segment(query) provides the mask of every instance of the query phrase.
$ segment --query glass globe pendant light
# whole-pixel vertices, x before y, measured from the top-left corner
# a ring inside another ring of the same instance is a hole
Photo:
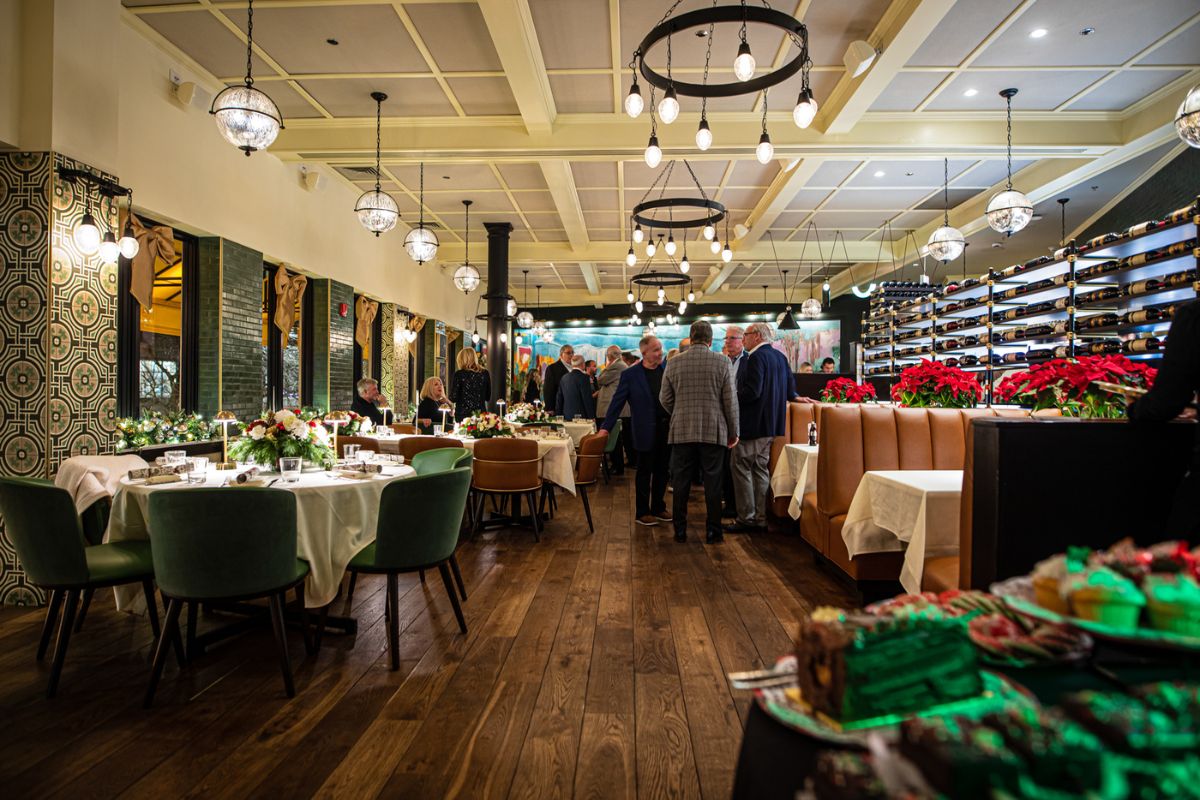
[[[101,241],[101,235],[95,219],[90,211],[90,195],[84,194],[87,199],[85,212],[80,222],[76,227],[73,233],[74,242],[81,253],[85,255],[93,255],[98,252]],[[89,191],[85,186],[85,192]]]
[[[535,323],[534,315],[526,309],[516,314],[516,323],[519,328],[532,329]],[[526,306],[528,303],[527,291],[528,275],[529,269],[523,269],[524,280],[523,297]],[[513,306],[515,309],[515,302]]]
[[[652,237],[647,241],[646,250],[646,254],[648,258],[652,258],[657,252],[657,248],[654,240]]]
[[[247,70],[243,85],[228,87],[217,94],[209,111],[214,117],[219,131],[226,140],[243,151],[248,158],[253,151],[265,149],[273,143],[284,126],[281,113],[272,99],[254,86],[252,73],[253,37],[253,0],[247,0]]]
[[[411,230],[405,240],[404,246],[410,257],[419,265],[436,258],[439,242],[434,232],[424,225],[423,214],[424,205],[423,200],[423,182],[424,166],[423,161],[420,166],[420,191],[419,195],[420,215],[418,227]]]
[[[636,77],[636,71],[633,82],[627,95],[624,102],[624,108],[627,115],[631,118],[636,119],[642,112],[644,108],[644,103]]]
[[[396,202],[389,194],[381,190],[381,105],[388,98],[384,92],[371,92],[371,96],[377,103],[375,188],[363,193],[356,202],[354,209],[362,226],[377,236],[394,228],[400,216]]]
[[[627,301],[631,303],[635,302],[634,301],[634,295],[632,291],[633,290],[631,290],[627,292]]]
[[[713,255],[720,253],[721,249],[721,245],[719,239],[715,238],[715,232],[713,237],[710,243],[710,250]]]
[[[732,257],[732,251],[728,242],[726,241],[723,246],[721,253],[722,260],[727,263],[731,261]]]
[[[634,243],[641,243],[644,238],[644,234],[643,230],[638,223],[633,230],[632,239]]]
[[[686,274],[690,271],[690,263],[685,252],[682,259],[680,263],[680,269],[681,273]]]
[[[465,243],[464,262],[455,272],[453,278],[454,285],[461,291],[468,294],[480,285],[480,275],[477,269],[470,264],[469,257],[469,208],[473,201],[469,200],[463,200],[465,218],[464,239]]]
[[[944,222],[942,226],[932,232],[927,246],[930,255],[942,262],[951,261],[959,257],[965,245],[965,238],[960,230],[950,225],[948,217],[948,159],[944,159]]]
[[[713,136],[706,117],[702,115],[695,137],[696,144],[699,150],[706,151],[710,148],[713,142]]]
[[[133,259],[140,250],[140,246],[135,236],[132,224],[132,190],[129,191],[129,203],[126,223],[121,237],[118,241],[118,246],[121,256],[127,259]]]
[[[644,303],[639,299],[634,302],[634,308],[639,315],[644,309]]]
[[[1025,228],[1033,218],[1033,205],[1024,194],[1013,189],[1011,172],[1012,156],[1011,150],[1012,146],[1011,100],[1019,92],[1015,87],[1001,90],[1000,95],[1005,98],[1007,105],[1007,180],[1006,189],[993,197],[987,205],[986,216],[989,226],[994,230],[1009,236]]]
[[[1194,148],[1200,148],[1200,84],[1190,90],[1181,104],[1178,110],[1175,121],[1175,128],[1179,137],[1190,146]]]

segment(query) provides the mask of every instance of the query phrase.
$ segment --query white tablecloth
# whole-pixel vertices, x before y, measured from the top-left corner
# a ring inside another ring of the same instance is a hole
[[[579,447],[583,438],[588,435],[596,432],[596,425],[594,421],[590,420],[586,421],[566,421],[562,423],[566,432],[570,436],[575,448]]]
[[[414,475],[414,470],[407,466],[385,467],[388,474],[360,480],[334,477],[322,472],[303,474],[297,483],[276,482],[271,488],[290,490],[296,495],[297,511],[298,555],[309,562],[311,570],[306,582],[305,604],[309,607],[323,606],[334,598],[347,565],[356,554],[375,540],[379,505],[383,488],[391,481]],[[155,491],[185,491],[200,484],[173,483],[148,486],[125,479],[114,497],[106,541],[148,539],[148,496]],[[140,596],[140,587],[117,587],[117,608],[135,608],[133,601]],[[218,487],[235,473],[210,468],[204,486]]]
[[[900,581],[905,591],[919,593],[925,559],[957,554],[959,550],[959,519],[963,471],[959,470],[901,470],[897,471],[870,471],[865,473],[851,502],[842,532],[850,557],[865,553],[906,550]]]
[[[771,489],[775,497],[791,497],[788,512],[793,519],[800,519],[804,494],[816,491],[817,461],[818,446],[798,444],[786,444],[780,454],[770,480]]]
[[[571,438],[546,437],[538,439],[538,454],[541,461],[540,473],[542,477],[565,489],[575,495],[574,466],[576,458],[575,445]],[[378,438],[380,453],[398,454],[400,446],[399,442],[408,435],[398,435]],[[460,442],[472,451],[477,440],[450,435],[445,438]]]

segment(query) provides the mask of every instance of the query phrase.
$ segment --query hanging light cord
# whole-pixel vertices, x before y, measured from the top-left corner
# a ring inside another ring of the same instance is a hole
[[[741,43],[747,43],[747,25],[746,14],[747,12],[745,0],[741,0],[742,19],[739,34]]]
[[[1012,129],[1011,106],[1011,95],[1006,97],[1007,112],[1006,110],[1007,150],[1007,179],[1006,190],[1012,191]]]
[[[762,133],[767,135],[768,95],[768,90],[764,89],[762,92],[763,105],[762,124]]]
[[[419,228],[424,229],[423,211],[424,209],[423,200],[423,185],[424,165],[422,161],[420,164],[419,177],[419,202],[420,206],[419,217]]]
[[[377,122],[376,131],[377,135],[376,150],[376,167],[375,172],[376,176],[375,187],[376,194],[379,194],[381,190],[381,126],[381,110],[382,100],[377,100]]]
[[[247,71],[245,79],[245,85],[249,87],[254,85],[252,74],[253,36],[253,0],[248,0],[247,5]]]
[[[948,157],[944,161],[944,226],[949,228],[948,209]]]
[[[465,258],[464,265],[469,265],[469,214],[470,202],[465,203],[465,228],[464,232],[465,238]]]
[[[711,22],[708,28],[707,38],[706,55],[702,80],[702,85],[706,87],[709,75],[712,45],[712,41],[715,28],[715,24]],[[707,94],[702,95],[701,117],[702,121],[706,121],[706,114]],[[716,0],[714,0],[714,7],[716,4]]]

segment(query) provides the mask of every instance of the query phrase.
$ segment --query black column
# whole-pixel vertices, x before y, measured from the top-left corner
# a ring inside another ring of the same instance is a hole
[[[509,356],[507,343],[500,340],[501,334],[508,331],[509,242],[513,226],[507,222],[484,223],[488,236],[487,312],[488,320],[488,368],[491,386],[491,401],[494,411],[496,401],[507,401],[508,367]]]

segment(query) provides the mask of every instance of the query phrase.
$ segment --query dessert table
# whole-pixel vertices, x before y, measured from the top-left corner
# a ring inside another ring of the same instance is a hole
[[[575,446],[572,439],[543,435],[521,437],[524,438],[535,438],[538,444],[538,453],[541,460],[540,475],[548,480],[575,495],[574,468],[576,457]],[[400,450],[400,441],[410,435],[403,434],[393,436],[375,437],[379,444],[379,453],[398,454]],[[467,448],[473,450],[477,440],[453,435],[447,435],[443,438],[461,443]]]
[[[310,608],[321,607],[334,599],[346,567],[352,558],[375,539],[379,505],[383,488],[392,481],[416,475],[411,466],[386,466],[383,474],[361,479],[339,477],[323,471],[303,473],[295,484],[276,480],[270,488],[292,491],[297,501],[298,556],[309,562],[311,570],[305,585],[305,605]],[[210,466],[203,484],[181,482],[152,485],[123,479],[113,499],[106,542],[148,538],[148,497],[155,491],[183,491],[200,486],[219,487],[236,474],[232,471],[219,471]],[[133,608],[134,596],[140,597],[140,587],[116,587],[118,609]],[[278,475],[266,475],[268,483]]]
[[[770,479],[770,486],[775,497],[791,497],[787,513],[794,519],[800,519],[804,494],[816,491],[817,461],[818,447],[804,444],[785,444]]]
[[[865,472],[850,504],[841,533],[851,558],[859,554],[905,550],[900,578],[901,585],[910,593],[919,593],[926,558],[956,555],[959,549],[959,519],[963,471],[959,470],[891,470]]]

